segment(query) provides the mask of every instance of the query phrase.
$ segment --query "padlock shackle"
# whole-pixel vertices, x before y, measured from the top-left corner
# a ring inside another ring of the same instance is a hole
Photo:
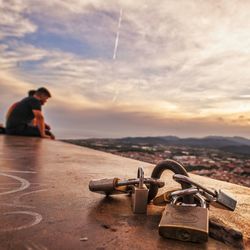
[[[137,173],[137,178],[144,178],[144,172],[142,167],[139,167]]]
[[[139,178],[139,188],[142,188],[143,187],[144,179],[144,172],[142,167],[139,167],[138,170],[137,174],[137,178]]]
[[[208,194],[214,197],[216,197],[216,192],[213,191],[197,183],[190,178],[189,177],[178,174],[175,174],[173,177],[173,179],[181,184],[188,183],[189,183],[204,191]]]
[[[204,198],[198,193],[194,194],[194,196],[195,200],[199,202],[199,206],[203,208],[207,208],[207,204]],[[177,201],[181,198],[185,198],[184,197],[176,195],[175,194],[172,198],[172,200],[171,204],[172,204],[176,205]],[[195,203],[191,204],[188,205],[194,205]]]
[[[187,172],[183,166],[179,163],[173,160],[169,159],[168,159],[158,163],[153,170],[152,174],[151,175],[152,178],[159,179],[164,171],[166,170],[170,170],[176,174],[181,174],[187,176],[189,176]],[[156,185],[150,185],[149,190],[148,201],[150,201],[157,195],[158,191],[158,186]],[[182,189],[186,189],[191,187],[191,185],[187,183],[181,183]]]
[[[192,195],[196,194],[200,191],[196,188],[187,188],[189,189],[185,189],[177,190],[171,193],[171,196],[176,196],[180,197],[178,196],[182,197],[180,196]]]

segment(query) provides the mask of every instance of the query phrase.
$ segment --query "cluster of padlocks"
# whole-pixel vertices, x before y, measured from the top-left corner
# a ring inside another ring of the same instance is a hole
[[[178,162],[171,160],[165,160],[156,165],[152,173],[150,178],[145,178],[144,173],[142,168],[138,168],[137,178],[122,180],[118,178],[91,180],[89,184],[90,191],[110,195],[127,193],[132,195],[132,208],[134,213],[147,213],[147,206],[152,200],[154,205],[164,205],[166,206],[159,224],[159,234],[164,237],[185,241],[200,242],[208,241],[209,227],[209,212],[208,208],[210,204],[217,203],[227,209],[234,211],[236,207],[236,200],[220,190],[211,190],[203,186],[191,179],[183,166]],[[164,170],[170,170],[174,172],[173,179],[177,182],[181,184],[181,188],[169,191],[157,196],[158,189],[164,187],[165,181],[159,180]]]

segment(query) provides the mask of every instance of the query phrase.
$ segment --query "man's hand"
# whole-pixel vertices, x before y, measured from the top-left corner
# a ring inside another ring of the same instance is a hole
[[[42,135],[41,138],[48,139],[52,139],[51,136],[46,135]]]
[[[53,140],[55,140],[55,136],[51,133],[50,135],[49,135],[46,134],[40,137]]]
[[[55,136],[51,133],[50,138],[53,140],[55,140]]]

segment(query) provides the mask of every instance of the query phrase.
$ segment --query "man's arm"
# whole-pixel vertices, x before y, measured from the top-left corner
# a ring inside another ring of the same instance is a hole
[[[10,115],[14,109],[16,107],[17,103],[16,103],[12,104],[12,105],[8,110],[6,116],[6,121],[7,121]]]
[[[45,129],[50,130],[51,130],[51,127],[47,124],[45,122]]]
[[[35,117],[32,121],[32,125],[35,126],[37,126],[37,122]],[[51,128],[46,122],[45,124],[45,129],[47,130],[51,130]]]
[[[43,115],[41,111],[39,110],[32,110],[36,120],[37,125],[39,129],[41,137],[44,138],[50,138],[50,136],[46,135],[45,130],[45,124]]]

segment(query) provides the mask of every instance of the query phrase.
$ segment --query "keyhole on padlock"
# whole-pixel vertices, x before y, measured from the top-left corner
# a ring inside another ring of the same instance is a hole
[[[190,239],[190,233],[186,231],[182,231],[180,235],[180,239],[183,241],[189,241]]]

